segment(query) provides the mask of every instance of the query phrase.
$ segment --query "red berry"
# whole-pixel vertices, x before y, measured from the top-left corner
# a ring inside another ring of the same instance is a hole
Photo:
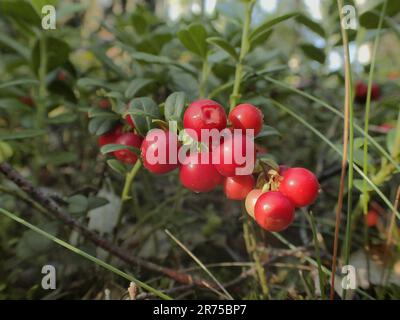
[[[355,91],[355,97],[358,102],[365,102],[367,95],[368,90],[368,86],[363,82],[362,81],[358,81],[356,82]]]
[[[243,130],[248,129],[254,129],[254,137],[261,131],[263,123],[263,114],[260,109],[251,104],[245,103],[246,104],[241,104],[235,107],[229,114],[229,120],[234,128]]]
[[[228,199],[237,200],[241,200],[245,199],[249,192],[254,188],[255,180],[252,175],[245,175],[241,176],[228,177],[224,179],[224,193]]]
[[[317,179],[314,174],[310,171],[304,168],[289,168],[284,172],[282,181],[280,182],[279,191],[291,200],[296,207],[301,207],[309,205],[313,203],[317,197],[319,188],[319,184]]]
[[[127,114],[129,115],[125,116],[125,120],[129,125],[132,129],[135,129],[135,125],[131,116],[132,115]]]
[[[140,148],[143,138],[138,135],[134,133],[128,132],[130,133],[125,133],[121,135],[116,139],[115,144],[118,144]],[[135,164],[138,158],[137,154],[132,151],[128,149],[122,149],[114,152],[114,156],[121,161],[130,164]]]
[[[172,133],[172,132],[160,129],[152,129],[147,134],[141,146],[141,153],[144,166],[151,172],[157,174],[161,174],[169,172],[178,167],[178,140],[176,134]]]
[[[209,129],[207,130],[216,129],[221,130],[226,128],[227,121],[226,114],[222,106],[213,100],[202,99],[191,103],[184,113],[183,120],[183,125],[185,129],[192,129],[196,134],[196,136],[189,131],[188,134],[198,141],[202,140],[201,139],[201,129]]]
[[[57,75],[58,82],[59,81],[63,82],[65,81],[67,77],[66,73],[62,70],[60,70]]]
[[[101,147],[107,144],[115,143],[115,140],[123,133],[122,128],[123,128],[122,125],[118,124],[115,128],[108,132],[104,134],[99,136],[98,143],[100,146]]]
[[[377,224],[379,218],[379,214],[374,210],[369,210],[365,218],[366,223],[368,227],[375,227]]]
[[[24,104],[32,107],[34,104],[34,102],[32,98],[28,95],[24,96],[22,96],[18,99]]]
[[[108,99],[104,98],[102,99],[100,99],[98,103],[98,106],[103,109],[107,109],[111,107],[110,101]]]
[[[355,97],[357,102],[363,103],[366,101],[367,97],[368,89],[368,85],[365,83],[361,81],[357,81],[355,88]],[[377,84],[372,84],[371,89],[371,100],[377,100],[380,96],[380,86]]]
[[[279,191],[272,191],[261,194],[255,204],[254,213],[255,219],[258,224],[264,229],[268,231],[276,232],[281,231],[287,228],[292,222],[294,218],[294,211],[295,209],[291,201]]]
[[[218,146],[213,151],[213,162],[219,173],[224,176],[229,177],[240,175],[246,175],[251,174],[254,168],[255,156],[254,141],[250,137],[236,133],[226,139]]]
[[[204,163],[201,158],[202,158],[202,153],[192,153],[186,157],[180,167],[179,177],[181,182],[183,186],[195,192],[205,192],[210,191],[216,187],[217,185],[221,183],[222,178],[214,166],[211,162],[211,158],[210,154],[206,155],[209,159],[208,163]]]
[[[375,100],[379,99],[380,95],[381,95],[380,88],[378,84],[372,84],[371,91],[371,100]]]
[[[380,128],[383,133],[387,133],[396,127],[394,126],[396,125],[389,123],[384,123],[380,125],[379,126],[379,130]]]
[[[245,201],[245,205],[247,213],[253,218],[254,218],[254,208],[256,203],[258,199],[261,195],[263,193],[261,189],[252,189],[247,195]]]

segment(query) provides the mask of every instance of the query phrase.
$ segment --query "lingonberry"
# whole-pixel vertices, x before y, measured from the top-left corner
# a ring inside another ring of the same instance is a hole
[[[33,100],[29,95],[24,95],[26,96],[21,96],[19,99],[21,102],[22,103],[28,106],[32,106],[31,107],[34,105],[34,101]]]
[[[291,200],[296,207],[302,207],[307,206],[313,203],[318,196],[319,184],[317,179],[314,174],[310,171],[304,168],[290,168],[285,171],[282,177],[283,177],[282,181],[280,182],[279,189],[283,194]]]
[[[296,207],[301,207],[309,205],[313,203],[317,197],[319,188],[319,184],[317,179],[314,174],[310,171],[304,168],[289,168],[284,172],[282,181],[280,183],[279,187],[279,191],[291,200]]]
[[[291,201],[284,195],[278,191],[270,191],[260,195],[257,200],[254,209],[254,216],[257,223],[264,229],[268,231],[276,232],[281,231],[287,228],[292,222],[294,218],[294,213],[295,209]]]
[[[263,114],[260,109],[259,109],[253,105],[248,103],[243,103],[245,104],[240,104],[234,108],[232,110],[229,114],[228,118],[232,125],[236,129],[240,129],[244,130],[249,129],[254,129],[254,137],[261,131],[263,123]]]
[[[118,144],[140,148],[143,138],[138,135],[134,133],[128,132],[130,133],[125,133],[121,135],[115,140],[115,144]],[[120,150],[114,151],[114,156],[119,160],[125,163],[131,164],[135,164],[138,158],[138,155],[134,152],[128,149],[122,149]]]
[[[125,116],[125,120],[129,125],[132,129],[135,129],[135,125],[131,116],[131,114],[130,116],[129,114]]]
[[[249,192],[254,188],[255,180],[252,175],[245,175],[241,176],[227,177],[224,180],[224,192],[227,198],[233,200],[241,200],[245,199]]]
[[[255,160],[255,154],[254,141],[248,136],[235,133],[226,139],[218,146],[213,151],[213,162],[219,173],[225,177],[229,177],[237,175],[248,175],[253,171]]]
[[[362,81],[358,81],[356,82],[355,91],[355,95],[356,101],[360,103],[364,103],[366,101],[367,97],[368,89],[368,85]],[[380,89],[379,85],[374,83],[371,87],[371,100],[377,100],[380,96]]]
[[[205,192],[210,191],[214,188],[221,183],[222,178],[218,172],[215,167],[211,162],[211,157],[209,153],[205,155],[210,160],[206,164],[202,159],[202,153],[190,153],[184,160],[180,167],[179,177],[182,185],[191,190],[195,192]]]
[[[104,134],[99,136],[98,143],[100,147],[105,146],[103,145],[115,143],[116,139],[123,133],[122,128],[123,130],[123,126],[120,124],[119,124],[116,126],[110,131]]]
[[[111,106],[110,101],[108,99],[104,98],[103,98],[99,100],[98,105],[101,109],[109,109]]]
[[[250,216],[254,218],[254,208],[256,203],[258,199],[261,195],[263,193],[261,189],[252,189],[247,195],[245,201],[245,207],[247,212]]]
[[[57,80],[63,82],[65,81],[67,77],[66,73],[62,70],[60,70],[57,75]]]
[[[365,221],[368,227],[375,227],[377,224],[379,218],[379,214],[375,210],[371,209],[371,211],[370,209],[365,217]]]
[[[222,106],[218,103],[212,100],[201,99],[191,103],[185,111],[183,118],[183,125],[185,129],[191,129],[194,130],[195,134],[191,133],[190,130],[187,132],[192,138],[198,141],[202,140],[201,139],[201,129],[207,129],[209,130],[214,129],[221,130],[226,128],[227,121],[226,114]]]
[[[157,129],[152,129],[147,134],[141,146],[141,154],[144,167],[151,172],[157,174],[161,174],[169,172],[178,167],[178,140],[176,134],[167,130]]]

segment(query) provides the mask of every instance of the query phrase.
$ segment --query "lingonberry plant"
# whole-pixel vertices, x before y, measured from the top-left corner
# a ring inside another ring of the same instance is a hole
[[[0,5],[0,246],[0,298],[119,298],[128,296],[133,299],[171,298],[266,299],[326,299],[336,297],[344,299],[399,298],[398,246],[400,148],[399,77],[399,50],[396,27],[400,8],[397,0],[355,2],[357,29],[345,29],[344,1],[320,1],[320,17],[303,1],[278,1],[275,7],[267,1],[245,0],[203,1],[197,13],[195,1],[91,1],[90,6],[74,1],[51,1],[57,10],[56,29],[44,29],[41,23],[43,1],[1,0]],[[57,290],[50,292],[40,289],[38,270],[51,261],[57,269]],[[354,265],[361,280],[355,290],[340,289],[341,266]],[[216,2],[211,14],[209,4]]]

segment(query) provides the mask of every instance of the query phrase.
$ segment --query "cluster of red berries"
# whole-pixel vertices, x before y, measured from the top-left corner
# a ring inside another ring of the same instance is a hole
[[[282,167],[279,173],[275,171],[269,175],[269,182],[265,180],[267,173],[263,172],[265,184],[256,189],[256,179],[252,171],[245,175],[237,175],[237,170],[243,168],[247,164],[238,161],[236,155],[249,158],[255,164],[256,152],[248,155],[246,146],[260,133],[263,125],[263,114],[260,109],[249,103],[241,104],[232,109],[227,118],[224,108],[218,103],[212,100],[202,99],[191,103],[185,111],[183,117],[183,128],[193,140],[199,141],[202,134],[202,129],[222,131],[227,130],[236,131],[233,135],[219,141],[217,145],[206,142],[206,148],[198,148],[195,152],[185,153],[182,160],[178,155],[181,145],[173,143],[173,139],[177,139],[177,134],[166,129],[151,129],[144,138],[133,132],[124,132],[122,125],[118,125],[110,132],[100,136],[99,141],[100,146],[111,143],[141,148],[141,157],[145,168],[155,174],[163,174],[179,168],[179,177],[183,186],[194,192],[208,192],[222,184],[226,198],[234,200],[246,200],[246,209],[262,228],[269,231],[280,231],[288,227],[293,220],[295,207],[307,206],[315,201],[320,187],[314,174],[303,168],[286,168]],[[114,151],[114,157],[125,163],[134,164],[138,158],[137,154],[128,149]],[[159,150],[168,150],[166,161],[155,163],[148,158],[149,154],[155,154]],[[135,130],[135,123],[128,114],[125,118],[131,129]],[[164,134],[164,139],[155,139],[161,130]],[[253,135],[248,135],[246,130],[252,130]]]
[[[271,169],[270,176],[270,182],[261,189],[253,189],[247,194],[245,202],[246,209],[249,215],[254,218],[259,225],[266,230],[271,231],[281,231],[287,228],[292,222],[294,218],[295,208],[307,206],[313,203],[317,197],[319,189],[319,184],[317,179],[312,172],[304,168],[288,168],[282,165],[278,172]],[[266,186],[268,191],[264,191]]]

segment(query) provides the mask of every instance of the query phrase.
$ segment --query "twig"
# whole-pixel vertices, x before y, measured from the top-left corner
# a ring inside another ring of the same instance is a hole
[[[12,181],[22,190],[51,213],[53,217],[64,222],[67,226],[80,232],[84,237],[114,256],[129,264],[134,264],[149,271],[162,274],[182,284],[192,284],[206,288],[214,288],[215,286],[207,281],[182,273],[172,269],[163,267],[135,256],[130,255],[118,247],[110,243],[104,238],[98,235],[74,219],[68,214],[52,199],[36,188],[27,180],[20,175],[10,164],[4,162],[0,164],[0,172],[4,174],[8,179]]]

